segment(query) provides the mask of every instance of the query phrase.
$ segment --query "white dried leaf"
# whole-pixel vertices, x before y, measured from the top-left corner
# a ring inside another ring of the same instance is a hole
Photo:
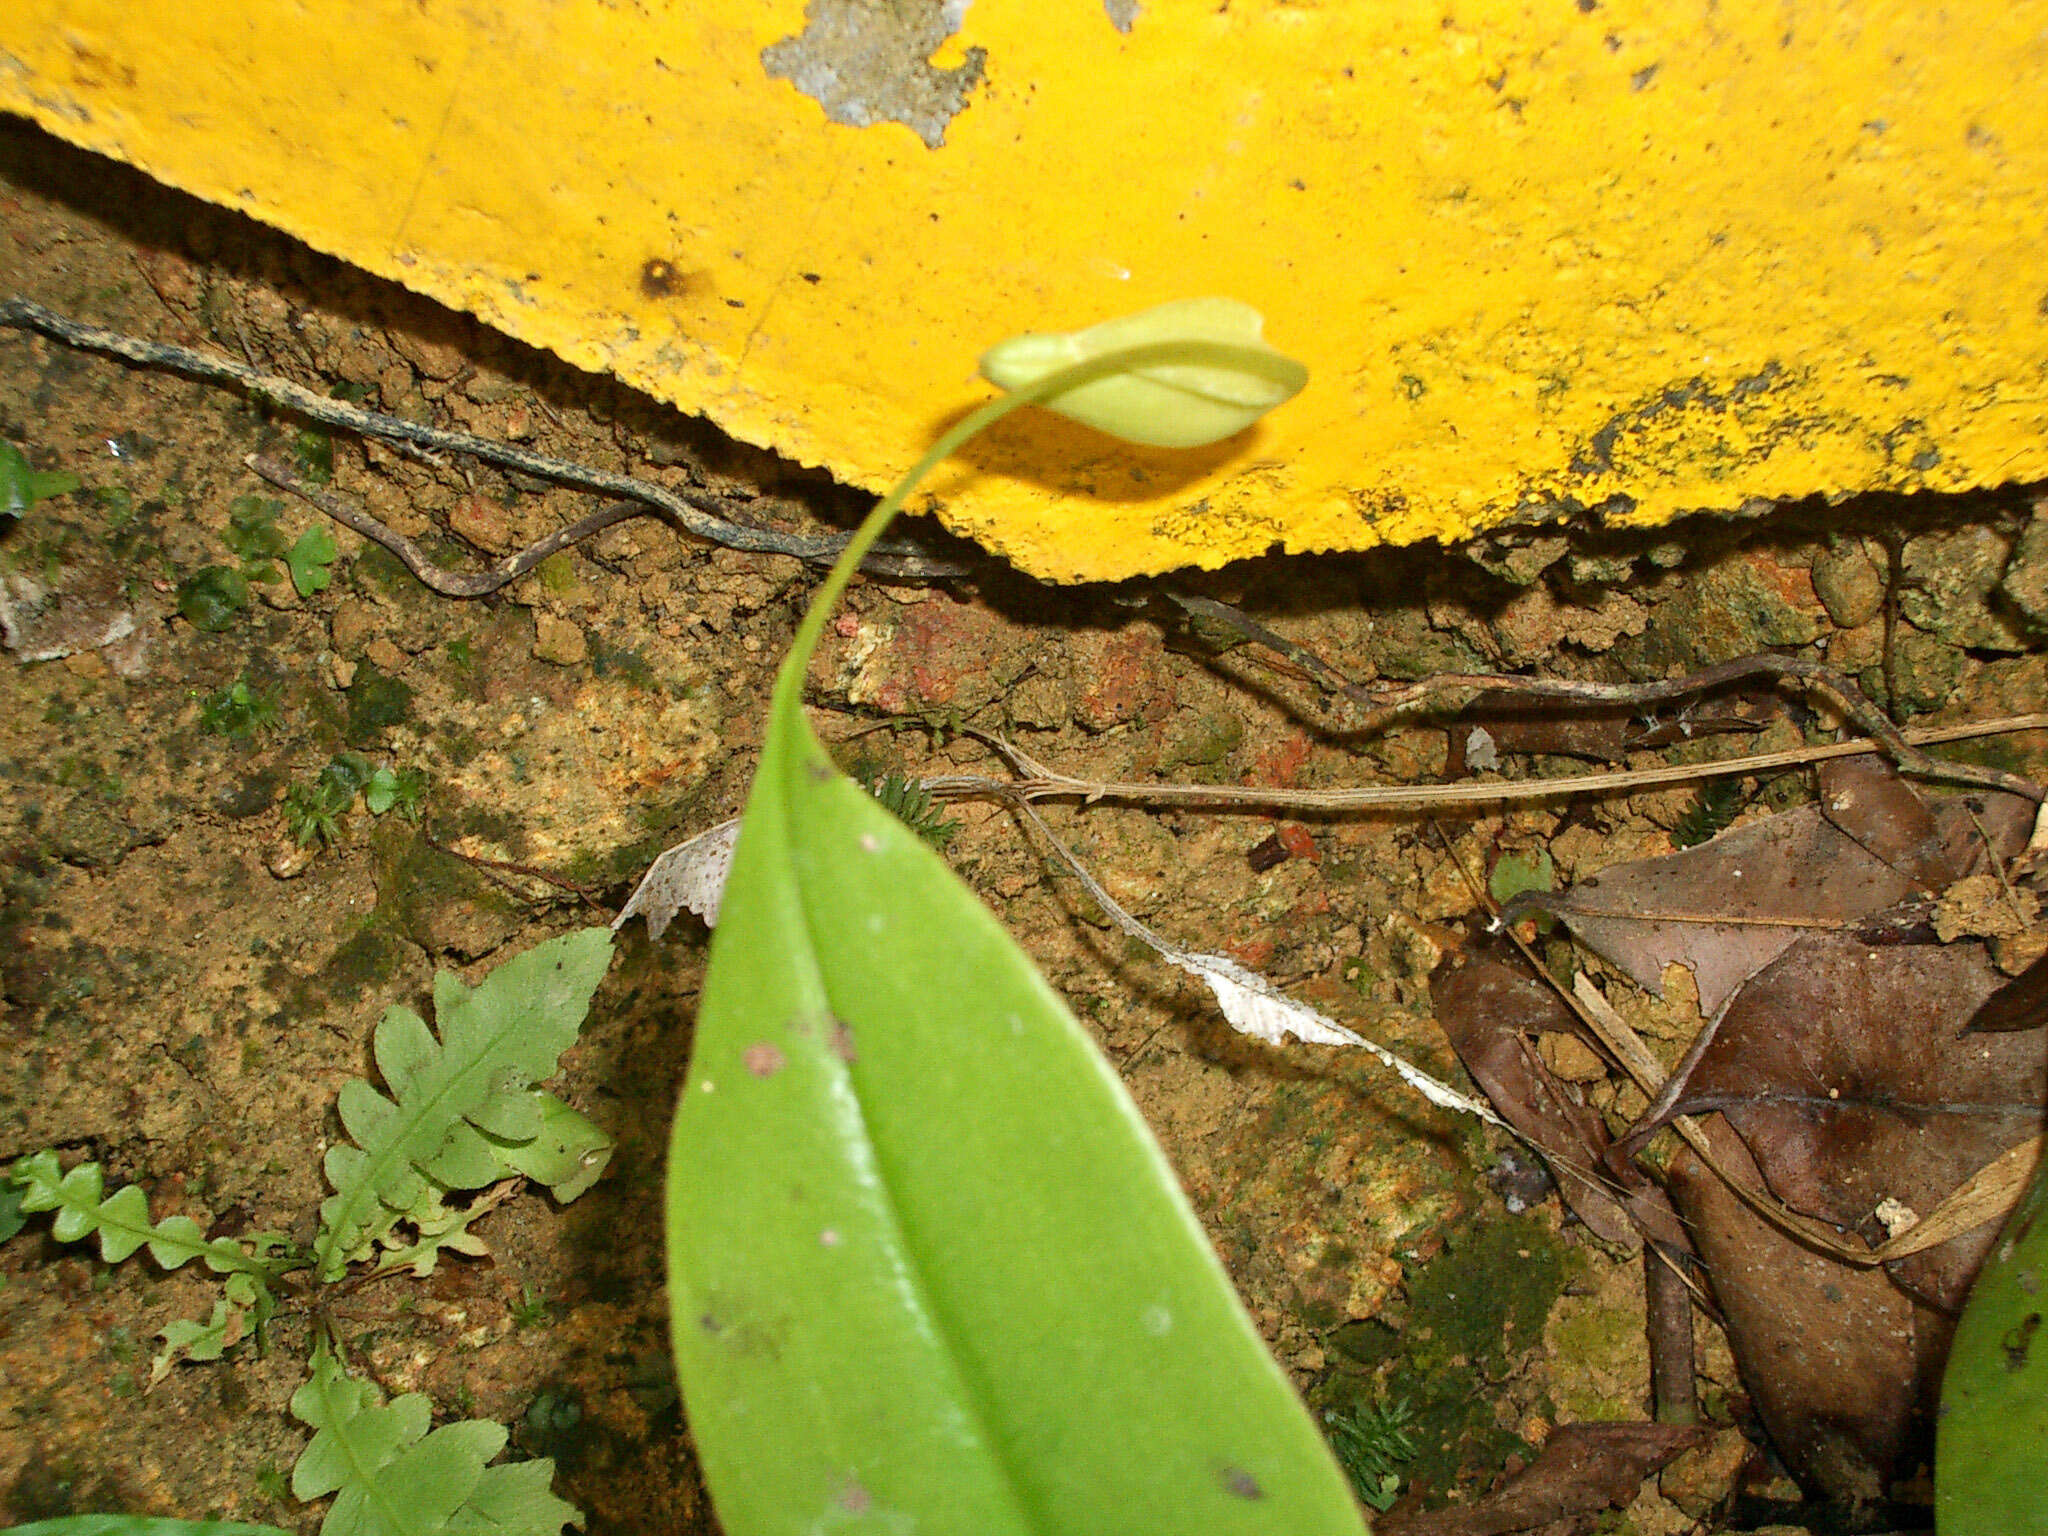
[[[735,817],[662,853],[652,864],[612,925],[614,932],[634,915],[644,915],[651,939],[659,940],[678,911],[686,908],[702,918],[708,927],[714,927],[741,820]]]
[[[1431,1102],[1454,1111],[1473,1114],[1496,1125],[1504,1124],[1486,1105],[1454,1089],[1380,1045],[1340,1025],[1309,1006],[1281,993],[1262,977],[1222,956],[1184,952],[1162,945],[1160,952],[1172,963],[1206,981],[1229,1022],[1240,1031],[1278,1046],[1289,1033],[1310,1043],[1354,1046],[1366,1050]]]
[[[1164,949],[1160,952],[1173,963],[1207,983],[1225,1016],[1237,1030],[1274,1045],[1281,1045],[1289,1034],[1311,1043],[1358,1046],[1365,1040],[1309,1007],[1285,996],[1255,973],[1222,956]]]
[[[1206,982],[1233,1028],[1277,1046],[1290,1034],[1310,1043],[1352,1046],[1367,1051],[1431,1103],[1458,1112],[1467,1113],[1515,1134],[1485,1103],[1456,1090],[1382,1046],[1338,1024],[1307,1005],[1286,996],[1264,978],[1224,956],[1186,951],[1162,938],[1119,905],[1025,800],[1017,801],[1018,809],[1033,823],[1113,923],[1172,964]]]

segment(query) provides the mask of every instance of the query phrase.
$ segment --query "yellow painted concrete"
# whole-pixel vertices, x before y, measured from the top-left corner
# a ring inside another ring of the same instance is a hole
[[[762,62],[763,51],[805,31],[802,0],[186,0],[11,0],[0,20],[0,107],[643,388],[762,443],[879,489],[978,394],[976,355],[1015,330],[1072,328],[1176,296],[1228,293],[1264,311],[1268,338],[1312,367],[1309,389],[1245,436],[1196,454],[1130,450],[1050,417],[1007,426],[937,486],[948,521],[1051,580],[1110,578],[1261,553],[1448,538],[1558,504],[1639,523],[1765,497],[2048,479],[2048,4],[2041,0],[1735,0],[1143,0],[1127,33],[1093,0],[975,0],[932,62],[983,67],[951,121],[848,126]],[[940,12],[935,0],[891,0],[842,25],[849,33]],[[838,66],[885,101],[904,71]],[[826,21],[853,0],[811,0]]]

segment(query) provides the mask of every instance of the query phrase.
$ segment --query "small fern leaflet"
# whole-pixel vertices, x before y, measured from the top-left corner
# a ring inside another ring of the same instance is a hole
[[[193,1218],[180,1215],[152,1223],[142,1187],[130,1184],[103,1198],[104,1176],[98,1163],[84,1163],[63,1174],[55,1150],[46,1150],[18,1160],[8,1176],[20,1191],[21,1212],[56,1211],[52,1235],[66,1243],[97,1235],[102,1259],[116,1264],[146,1246],[154,1260],[165,1269],[175,1269],[199,1257],[213,1273],[248,1273],[266,1288],[295,1265],[290,1259],[253,1257],[235,1239],[208,1239]],[[262,1232],[253,1239],[260,1251],[279,1249],[286,1241],[282,1234]]]
[[[576,1509],[550,1492],[554,1464],[547,1459],[499,1466],[486,1465],[507,1443],[506,1428],[490,1421],[466,1420],[428,1431],[432,1412],[424,1394],[406,1394],[385,1405],[371,1385],[348,1375],[338,1366],[324,1340],[316,1347],[312,1376],[291,1398],[291,1413],[317,1432],[293,1470],[292,1489],[301,1501],[337,1495],[321,1526],[321,1536],[438,1536],[442,1533],[490,1532],[495,1536],[556,1536],[565,1524],[581,1521]]]
[[[245,1272],[228,1275],[223,1292],[205,1324],[186,1319],[174,1320],[159,1332],[164,1347],[153,1357],[149,1385],[157,1385],[181,1358],[201,1362],[218,1360],[226,1350],[252,1334],[259,1334],[276,1309],[276,1296]]]
[[[444,1249],[482,1258],[489,1250],[469,1229],[521,1180],[546,1187],[555,1200],[565,1205],[593,1185],[608,1164],[614,1147],[610,1138],[589,1119],[543,1090],[529,1089],[539,1108],[540,1130],[532,1139],[514,1142],[487,1135],[482,1138],[495,1160],[486,1192],[464,1205],[450,1204],[449,1196],[458,1192],[430,1178],[421,1180],[419,1198],[405,1210],[391,1213],[393,1226],[377,1238],[379,1271],[408,1267],[420,1278],[432,1273]],[[410,1226],[415,1238],[409,1242],[396,1227]]]
[[[97,1163],[84,1163],[63,1174],[55,1150],[46,1150],[18,1160],[5,1178],[22,1213],[56,1211],[52,1236],[68,1243],[97,1235],[102,1258],[117,1263],[146,1247],[154,1260],[168,1271],[200,1258],[211,1272],[226,1275],[225,1292],[206,1322],[178,1319],[159,1332],[166,1343],[153,1359],[149,1384],[159,1383],[179,1359],[215,1360],[228,1348],[263,1327],[276,1308],[273,1287],[284,1274],[305,1264],[305,1256],[293,1254],[283,1233],[261,1232],[239,1239],[207,1239],[195,1220],[181,1215],[152,1223],[142,1187],[132,1184],[104,1197],[104,1173]]]

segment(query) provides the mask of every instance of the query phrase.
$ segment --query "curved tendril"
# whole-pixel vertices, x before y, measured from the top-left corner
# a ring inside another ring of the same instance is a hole
[[[774,690],[774,711],[798,705],[802,681],[824,628],[865,554],[877,541],[925,476],[985,429],[1020,407],[1040,403],[1101,377],[1165,363],[1213,363],[1238,365],[1262,372],[1270,367],[1271,350],[1206,340],[1151,342],[1090,358],[987,401],[941,435],[860,524],[815,595],[784,660]]]

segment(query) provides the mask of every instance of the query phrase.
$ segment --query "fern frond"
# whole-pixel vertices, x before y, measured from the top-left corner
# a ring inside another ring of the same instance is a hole
[[[593,1186],[608,1165],[614,1148],[613,1140],[591,1120],[550,1094],[536,1090],[540,1128],[533,1138],[517,1142],[490,1138],[504,1167],[546,1187],[556,1201],[566,1204]]]
[[[1683,849],[1693,847],[1710,840],[1731,825],[1748,803],[1749,795],[1741,779],[1735,778],[1710,780],[1702,786],[1694,803],[1683,813],[1670,835],[1674,848]]]
[[[191,1320],[174,1320],[158,1333],[165,1343],[152,1360],[149,1387],[157,1386],[181,1358],[203,1363],[219,1359],[225,1351],[250,1335],[259,1335],[277,1308],[273,1293],[244,1272],[229,1276],[208,1320],[203,1323]]]
[[[555,1072],[560,1054],[574,1039],[610,960],[610,930],[591,927],[550,941],[494,969],[474,990],[446,971],[436,976],[433,993],[439,1040],[418,1015],[403,1007],[388,1008],[373,1036],[373,1056],[390,1098],[359,1078],[343,1084],[337,1108],[351,1142],[330,1148],[324,1166],[335,1193],[321,1206],[322,1230],[315,1250],[320,1279],[337,1280],[351,1261],[367,1257],[398,1222],[427,1207],[434,1190],[481,1189],[503,1175],[493,1140],[519,1144],[536,1140],[545,1126],[540,1098],[528,1087]]]
[[[289,1255],[284,1234],[268,1232],[240,1239],[207,1239],[196,1221],[183,1215],[152,1223],[141,1186],[130,1184],[105,1197],[103,1171],[97,1163],[83,1163],[64,1174],[54,1150],[46,1150],[17,1160],[8,1177],[20,1192],[20,1210],[26,1213],[57,1212],[51,1232],[59,1241],[72,1242],[97,1235],[102,1259],[116,1264],[144,1247],[161,1267],[174,1271],[197,1257],[215,1274],[246,1274],[265,1290],[298,1263]],[[244,1243],[255,1245],[254,1254],[244,1250]]]
[[[102,1168],[86,1162],[63,1174],[53,1149],[18,1160],[7,1176],[23,1212],[56,1211],[52,1231],[57,1240],[70,1242],[97,1235],[102,1259],[115,1264],[146,1247],[156,1263],[172,1271],[198,1258],[213,1272],[228,1277],[208,1321],[177,1320],[159,1332],[166,1345],[153,1359],[149,1385],[158,1384],[179,1359],[214,1360],[243,1338],[260,1331],[277,1307],[273,1287],[287,1272],[304,1264],[304,1257],[293,1253],[284,1234],[272,1232],[208,1240],[192,1217],[176,1216],[152,1223],[141,1186],[131,1184],[105,1197]]]
[[[488,1467],[509,1438],[503,1425],[471,1419],[429,1430],[431,1408],[424,1394],[406,1394],[385,1405],[372,1385],[345,1374],[323,1341],[316,1348],[311,1378],[292,1395],[290,1411],[316,1433],[292,1471],[292,1489],[302,1502],[333,1494],[337,1497],[321,1525],[321,1536],[439,1536],[443,1533],[489,1533],[493,1536],[557,1536],[565,1524],[582,1522],[576,1509],[549,1491],[554,1467],[550,1459]]]
[[[541,1130],[535,1137],[520,1143],[484,1136],[497,1165],[488,1186],[520,1178],[546,1187],[557,1201],[566,1204],[593,1185],[609,1162],[614,1143],[598,1126],[561,1101],[541,1090],[528,1090],[539,1103]],[[468,1229],[498,1203],[486,1195],[458,1208],[448,1200],[453,1190],[427,1178],[415,1203],[397,1216],[392,1229],[377,1240],[384,1251],[377,1264],[380,1271],[408,1267],[422,1279],[432,1273],[443,1250],[475,1257],[487,1256],[488,1247]],[[411,1227],[416,1239],[407,1243],[396,1228]]]
[[[943,818],[930,791],[922,781],[892,771],[865,786],[874,798],[933,848],[942,851],[959,830],[958,822]]]
[[[1402,1480],[1401,1465],[1414,1459],[1418,1451],[1408,1430],[1415,1416],[1406,1399],[1388,1403],[1358,1402],[1343,1410],[1324,1410],[1327,1439],[1362,1501],[1382,1514],[1392,1506]]]
[[[24,1228],[28,1219],[22,1208],[22,1186],[16,1182],[11,1169],[0,1177],[0,1243],[6,1242]]]

